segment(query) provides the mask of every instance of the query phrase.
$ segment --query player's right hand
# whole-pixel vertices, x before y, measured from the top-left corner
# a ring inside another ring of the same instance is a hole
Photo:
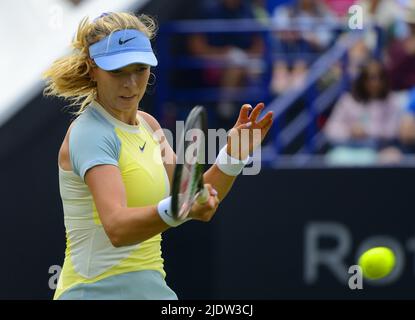
[[[191,210],[189,213],[189,217],[196,220],[207,222],[211,220],[217,209],[219,204],[219,200],[217,196],[217,191],[209,184],[205,184],[205,189],[206,187],[210,195],[205,203],[201,204],[196,201],[193,205]]]

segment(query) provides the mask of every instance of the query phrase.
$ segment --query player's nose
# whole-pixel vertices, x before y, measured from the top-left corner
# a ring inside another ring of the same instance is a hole
[[[124,81],[124,87],[136,87],[137,85],[137,75],[134,73],[129,73]]]

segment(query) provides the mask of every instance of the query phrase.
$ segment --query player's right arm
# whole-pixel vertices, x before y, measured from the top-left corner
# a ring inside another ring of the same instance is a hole
[[[139,243],[148,239],[170,228],[159,216],[157,206],[135,207],[127,207],[126,193],[119,170],[116,166],[110,165],[99,165],[88,170],[85,176],[85,181],[89,188],[93,197],[100,219],[105,231],[111,242],[116,247],[125,246]],[[191,216],[196,219],[201,220],[208,220],[207,216],[212,216],[217,207],[217,203],[211,199],[214,199],[212,186],[207,185],[209,191],[211,195],[209,202],[203,205],[198,205],[193,208]]]
[[[118,247],[140,243],[166,230],[169,226],[158,212],[158,202],[151,206],[139,207],[128,207],[126,192],[118,164],[119,155],[121,148],[121,143],[111,127],[98,123],[87,118],[83,118],[72,128],[69,143],[69,151],[73,171],[83,179],[91,192],[100,220],[107,235],[114,246]],[[208,204],[199,210],[209,210]]]
[[[142,242],[164,231],[169,227],[159,216],[156,205],[143,207],[135,207],[131,208],[127,207],[126,194],[125,188],[118,167],[111,165],[100,165],[89,169],[85,175],[85,181],[89,188],[94,200],[99,216],[107,235],[115,247],[130,245]]]
[[[67,150],[65,154],[68,158],[71,168],[87,185],[92,196],[101,222],[106,233],[112,244],[116,247],[136,244],[146,240],[164,231],[169,227],[158,214],[157,204],[150,206],[128,208],[126,191],[118,165],[119,155],[121,144],[112,127],[97,121],[91,116],[87,115],[74,123],[70,129],[70,137],[68,136]]]

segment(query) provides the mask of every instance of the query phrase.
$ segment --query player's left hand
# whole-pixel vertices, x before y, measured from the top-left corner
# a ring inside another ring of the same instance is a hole
[[[241,107],[238,119],[234,126],[229,132],[227,146],[227,153],[232,157],[238,159],[246,159],[262,142],[267,134],[273,123],[273,112],[269,111],[265,116],[258,120],[259,115],[265,106],[264,103],[259,103],[253,108],[250,104],[245,104]],[[232,147],[232,140],[234,145],[238,145],[240,148]],[[235,141],[240,141],[236,144]]]

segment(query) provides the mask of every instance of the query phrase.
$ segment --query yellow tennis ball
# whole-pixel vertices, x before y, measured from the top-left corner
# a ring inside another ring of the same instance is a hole
[[[393,269],[395,265],[395,256],[394,252],[390,249],[386,247],[375,247],[364,252],[360,257],[358,263],[361,268],[362,268],[363,276],[369,279],[373,280],[380,279],[388,275]]]

